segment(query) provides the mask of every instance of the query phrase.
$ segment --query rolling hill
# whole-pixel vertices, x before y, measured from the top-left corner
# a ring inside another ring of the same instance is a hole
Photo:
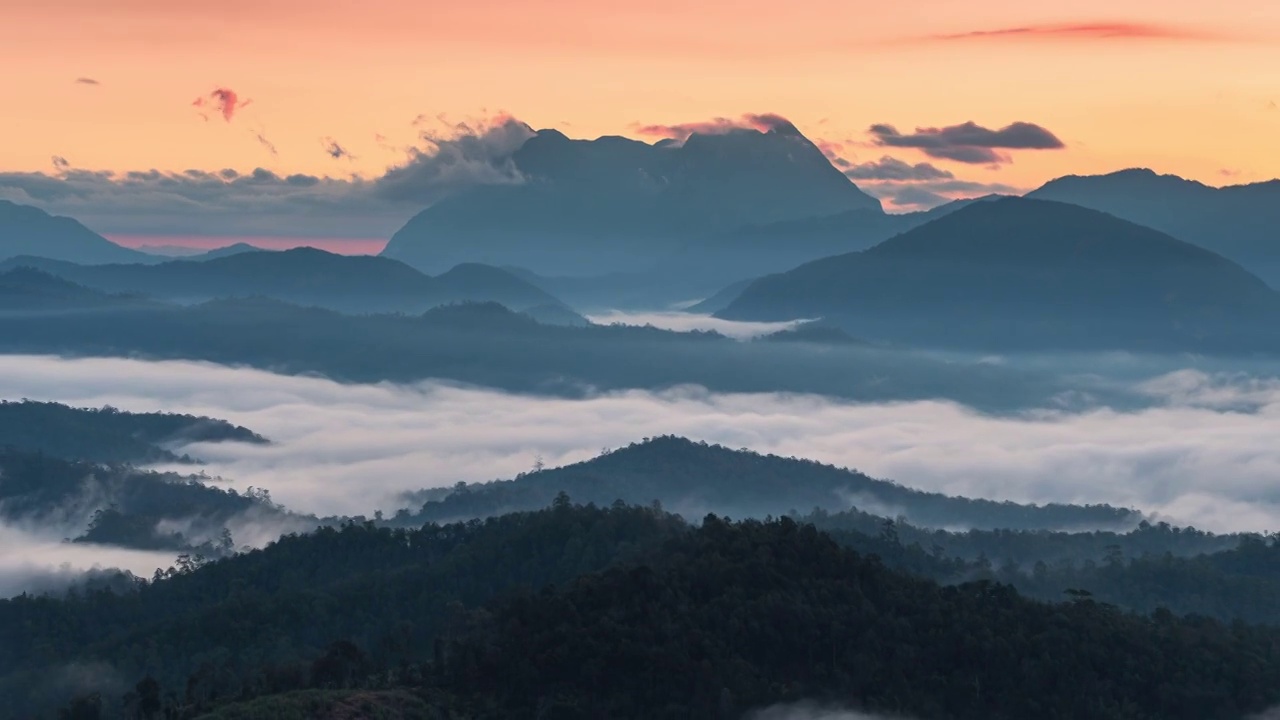
[[[0,268],[30,266],[85,286],[109,292],[138,293],[169,300],[195,302],[217,298],[260,296],[347,312],[395,312],[418,313],[433,306],[464,301],[495,301],[517,310],[561,303],[555,298],[505,270],[474,264],[459,266],[438,277],[429,277],[398,261],[372,256],[343,256],[308,247],[279,252],[240,252],[204,260],[186,259],[154,264],[119,264],[92,266],[28,257],[10,258]]]

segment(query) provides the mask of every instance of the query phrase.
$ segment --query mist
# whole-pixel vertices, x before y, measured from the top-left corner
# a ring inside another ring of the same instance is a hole
[[[793,328],[808,321],[803,319],[775,322],[757,322],[720,319],[709,315],[670,311],[656,311],[644,312],[616,310],[586,315],[591,322],[604,325],[617,324],[636,326],[651,326],[656,328],[680,332],[699,331],[714,331],[731,338],[745,340]]]
[[[174,565],[177,554],[123,549],[118,547],[66,542],[56,530],[0,524],[0,597],[9,597],[25,592],[36,593],[60,591],[84,578],[85,573],[97,570],[126,570],[136,575],[150,578],[156,569],[166,569]]]
[[[296,511],[322,515],[394,512],[404,491],[513,477],[540,462],[549,467],[580,461],[649,436],[667,434],[844,466],[920,489],[1016,502],[1109,503],[1137,508],[1174,523],[1218,531],[1265,531],[1280,527],[1280,450],[1274,441],[1280,410],[1280,381],[1186,370],[1136,384],[1135,390],[1153,397],[1154,406],[1132,411],[1102,407],[1076,411],[1038,409],[994,417],[945,400],[862,405],[809,395],[709,393],[693,386],[661,392],[629,391],[572,399],[527,396],[441,383],[347,385],[316,377],[288,376],[198,362],[0,356],[0,396],[48,399],[80,406],[112,405],[125,410],[182,412],[220,417],[262,433],[274,442],[266,446],[206,443],[185,447],[214,479],[242,491],[249,486],[269,488],[275,500]]]
[[[899,716],[888,716],[880,714],[870,714],[849,710],[822,706],[810,703],[795,703],[797,704],[778,705],[748,713],[743,720],[908,720]]]

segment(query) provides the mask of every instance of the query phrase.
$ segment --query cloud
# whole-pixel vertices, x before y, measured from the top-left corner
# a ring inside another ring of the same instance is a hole
[[[897,182],[909,182],[948,179],[954,179],[954,174],[926,162],[911,164],[889,156],[884,156],[879,160],[850,166],[843,172],[852,180],[873,180]]]
[[[1191,41],[1219,41],[1230,39],[1228,35],[1197,28],[1187,28],[1147,23],[1096,22],[1086,23],[1045,24],[970,31],[959,33],[927,36],[926,40],[947,41],[992,41],[1025,39],[1034,41],[1053,40],[1168,40]]]
[[[776,132],[780,134],[796,135],[800,134],[796,126],[783,116],[773,113],[745,114],[735,119],[718,117],[705,121],[665,125],[661,124],[641,125],[637,124],[634,131],[641,135],[666,138],[684,142],[693,134],[722,134],[742,130],[753,130],[761,132]]]
[[[349,160],[355,160],[354,156],[334,139],[330,137],[326,137],[320,141],[326,153],[334,159],[341,159],[345,158]]]
[[[879,146],[919,149],[931,157],[972,164],[999,164],[1011,162],[1011,157],[997,150],[1044,150],[1065,148],[1064,143],[1048,130],[1034,123],[1016,122],[996,130],[988,129],[971,121],[962,124],[938,128],[917,128],[913,134],[902,134],[893,125],[881,124],[872,125],[868,131]]]
[[[588,319],[595,323],[605,325],[618,324],[634,326],[648,326],[680,332],[699,331],[714,331],[726,336],[738,339],[748,339],[793,328],[807,321],[799,320],[779,322],[747,322],[721,319],[706,315],[682,312],[629,312],[614,311],[589,315]]]
[[[1078,411],[1049,408],[993,417],[952,402],[847,403],[815,396],[778,394],[717,394],[689,387],[662,392],[618,392],[577,399],[533,397],[439,383],[346,385],[315,377],[294,377],[204,363],[0,356],[0,397],[34,397],[83,406],[112,405],[126,410],[183,412],[225,418],[271,437],[272,446],[194,445],[188,451],[209,461],[207,471],[241,490],[250,485],[269,488],[274,498],[301,512],[358,513],[395,509],[402,492],[513,476],[529,469],[540,455],[548,467],[588,459],[600,450],[665,433],[851,467],[913,487],[959,495],[1025,502],[1109,503],[1151,511],[1174,522],[1220,531],[1280,529],[1280,454],[1273,431],[1280,418],[1280,384],[1271,365],[1264,375],[1232,375],[1186,370],[1135,383],[1153,405],[1130,412],[1101,407]],[[1140,358],[1089,355],[1076,358],[1080,367],[1144,375],[1159,365]],[[1005,363],[1031,367],[1032,359],[1004,358]]]
[[[44,528],[36,529],[0,523],[0,597],[10,597],[25,592],[57,591],[83,578],[86,572],[114,569],[126,570],[140,576],[150,577],[156,569],[172,567],[176,558],[174,553],[129,550],[115,547],[63,542],[63,537]]]
[[[54,155],[51,159],[52,164],[57,171],[67,171],[71,166],[68,160],[64,157]]]
[[[56,174],[0,172],[0,199],[37,206],[51,213],[72,216],[98,232],[111,235],[306,237],[388,238],[417,212],[449,195],[477,185],[523,183],[511,155],[534,133],[526,125],[504,114],[488,120],[459,123],[422,132],[422,146],[410,150],[404,161],[376,179],[334,178],[300,174],[280,175],[260,167],[247,174],[232,169],[171,172],[151,170],[116,173],[55,165]],[[249,131],[274,156],[275,147],[260,130]]]
[[[253,135],[257,141],[274,156],[279,155],[276,146],[267,138],[263,132],[254,131]]]
[[[95,86],[100,85],[99,81],[93,78],[87,77],[79,77],[74,80],[75,85],[76,84]]]
[[[859,188],[897,210],[910,211],[926,210],[956,200],[976,198],[994,194],[1005,195],[1020,195],[1025,193],[1025,189],[1001,183],[988,183],[958,179],[944,179],[912,182],[886,181],[859,183]]]
[[[228,88],[220,87],[213,89],[208,95],[197,97],[191,105],[199,109],[201,116],[207,121],[210,116],[205,110],[209,110],[216,114],[220,114],[226,122],[230,122],[238,111],[252,103],[251,99],[241,100],[239,96],[235,91]]]
[[[504,112],[484,120],[447,123],[442,128],[429,128],[421,131],[420,139],[424,147],[411,149],[408,161],[392,168],[374,182],[378,196],[389,200],[421,203],[423,207],[460,190],[480,185],[499,185],[520,184],[526,180],[513,161],[513,154],[536,133],[527,125]]]

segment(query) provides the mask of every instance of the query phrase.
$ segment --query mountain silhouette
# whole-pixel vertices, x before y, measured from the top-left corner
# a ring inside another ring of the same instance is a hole
[[[51,215],[35,207],[0,200],[0,260],[23,255],[29,255],[89,264],[140,262],[154,261],[154,257],[115,244],[71,218]]]
[[[511,158],[524,183],[477,187],[436,203],[416,216],[392,237],[382,254],[434,273],[466,260],[523,267],[538,273],[593,274],[635,269],[637,263],[649,264],[690,240],[740,226],[806,218],[859,209],[880,214],[879,201],[863,193],[827,160],[819,148],[789,125],[764,132],[743,129],[719,134],[694,134],[682,143],[667,141],[651,144],[619,137],[574,141],[556,130],[539,130]]]
[[[1132,169],[1104,175],[1092,176],[1069,176],[1057,179],[1030,193],[1028,197],[1066,202],[1103,211],[1152,228],[1211,250],[1237,262],[1275,287],[1280,287],[1280,180],[1218,188],[1172,175],[1161,175],[1147,169]]]
[[[0,273],[0,312],[20,312],[25,313],[77,309],[91,309],[111,306],[140,305],[146,303],[139,298],[121,295],[113,295],[87,288],[31,267],[18,267]]]
[[[1070,204],[1008,197],[997,201],[972,204],[867,250],[819,260],[754,282],[718,315],[729,319],[766,320],[823,317],[857,336],[920,345],[1023,349],[1110,348],[1164,350],[1232,351],[1276,346],[1277,295],[1263,282],[1226,258],[1146,227]]]
[[[174,301],[193,302],[216,298],[258,296],[349,312],[420,312],[436,305],[473,300],[498,302],[516,309],[560,304],[556,298],[503,270],[479,265],[462,265],[434,279],[398,261],[372,256],[344,256],[306,247],[278,252],[241,252],[208,260],[186,259],[154,264],[119,264],[90,266],[36,258],[14,258],[0,264],[0,268],[28,265],[91,288],[117,293],[138,293]]]

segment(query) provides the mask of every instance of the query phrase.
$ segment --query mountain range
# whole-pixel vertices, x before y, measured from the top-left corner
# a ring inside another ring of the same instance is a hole
[[[880,202],[861,191],[829,161],[819,148],[788,123],[765,131],[742,129],[713,134],[695,133],[682,142],[668,140],[650,144],[617,136],[575,141],[554,130],[539,130],[516,151],[511,160],[524,182],[477,187],[443,200],[419,213],[392,237],[382,254],[435,273],[464,260],[518,266],[540,273],[600,274],[649,265],[693,239],[747,225],[794,220],[855,210],[881,213]]]
[[[1101,349],[1231,351],[1277,347],[1273,324],[1280,316],[1280,299],[1264,282],[1227,258],[1156,231],[1100,212],[1062,203],[1016,197],[966,206],[869,249],[826,258],[754,282],[717,315],[726,319],[765,321],[823,317],[857,336],[916,345],[970,347],[984,349]]]
[[[562,302],[505,270],[477,264],[462,264],[437,277],[430,277],[396,260],[371,256],[343,256],[312,248],[298,248],[279,252],[237,252],[210,259],[182,259],[153,264],[84,265],[35,257],[16,257],[0,263],[0,270],[30,267],[102,292],[140,294],[155,298],[185,302],[196,302],[216,298],[260,296],[347,312],[397,312],[418,313],[437,305],[468,301],[494,301],[517,310],[533,308],[562,308]]]
[[[1236,261],[1276,287],[1280,287],[1280,180],[1218,188],[1172,175],[1161,175],[1147,169],[1132,169],[1099,176],[1069,176],[1056,179],[1030,193],[1028,197],[1066,202],[1102,211],[1158,230],[1213,251]]]

